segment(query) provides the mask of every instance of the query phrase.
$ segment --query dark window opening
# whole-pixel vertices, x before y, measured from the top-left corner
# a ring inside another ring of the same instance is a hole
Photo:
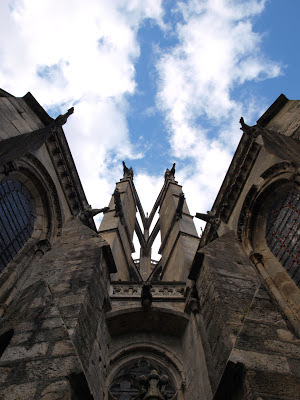
[[[23,246],[32,235],[34,227],[35,214],[33,198],[29,192],[19,181],[13,180],[5,180],[0,186],[0,271],[8,264]]]
[[[10,330],[6,332],[0,336],[0,358],[8,346],[14,334],[14,330],[12,329],[10,329]]]
[[[289,192],[275,201],[270,210],[267,218],[266,235],[266,240],[270,249],[286,270],[298,286],[300,285],[300,194],[295,192]]]

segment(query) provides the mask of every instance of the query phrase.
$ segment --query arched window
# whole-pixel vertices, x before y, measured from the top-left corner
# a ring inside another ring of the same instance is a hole
[[[20,181],[10,179],[1,183],[0,188],[0,271],[8,264],[23,246],[32,235],[34,227],[35,215],[34,201],[31,195],[24,185],[19,182]]]
[[[148,390],[159,390],[156,394],[162,397],[162,399],[176,399],[176,391],[174,383],[171,380],[169,374],[154,362],[144,358],[142,358],[124,367],[117,373],[110,386],[109,393],[109,400],[132,400],[139,395],[139,399],[148,398]]]
[[[276,199],[276,200],[272,205],[267,217],[266,226],[266,240],[269,248],[292,278],[299,287],[300,283],[300,194],[296,192],[289,192]]]

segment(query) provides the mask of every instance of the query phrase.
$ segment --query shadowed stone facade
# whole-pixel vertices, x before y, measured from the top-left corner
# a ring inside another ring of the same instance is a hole
[[[0,89],[0,229],[1,237],[0,311],[0,400],[133,399],[222,400],[300,400],[300,293],[299,289],[300,227],[300,101],[289,100],[282,94],[252,128],[241,119],[243,135],[211,211],[207,214],[195,214],[207,222],[202,238],[198,236],[181,187],[175,179],[175,165],[166,171],[164,184],[149,216],[145,215],[134,184],[133,170],[124,164],[123,176],[117,184],[108,207],[100,210],[92,210],[85,197],[62,127],[73,110],[53,121],[30,93],[18,99]],[[160,261],[151,260],[151,246],[159,233],[161,238]],[[141,245],[139,260],[132,260],[134,231]],[[93,215],[104,212],[99,230],[94,226]],[[25,207],[23,191],[29,205]]]

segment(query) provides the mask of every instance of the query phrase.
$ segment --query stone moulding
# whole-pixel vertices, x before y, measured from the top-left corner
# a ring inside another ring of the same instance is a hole
[[[152,284],[151,293],[153,297],[153,301],[159,300],[163,300],[165,301],[169,299],[173,301],[184,301],[185,283],[163,283],[157,284]],[[113,282],[110,289],[110,296],[112,300],[117,299],[133,299],[140,300],[141,296],[142,288],[142,283],[127,283]]]

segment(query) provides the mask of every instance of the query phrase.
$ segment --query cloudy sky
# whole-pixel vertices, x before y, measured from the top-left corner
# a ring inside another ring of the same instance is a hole
[[[89,202],[94,207],[102,207],[108,204],[116,182],[122,177],[122,159],[134,169],[136,186],[143,204],[145,212],[149,212],[162,185],[165,169],[176,162],[176,178],[183,187],[191,213],[204,212],[210,209],[240,138],[239,119],[242,115],[247,123],[252,125],[282,92],[292,100],[300,97],[299,70],[299,29],[300,1],[295,0],[71,0],[0,0],[0,87],[16,96],[22,96],[29,90],[53,118],[74,105],[75,110],[64,129]]]

